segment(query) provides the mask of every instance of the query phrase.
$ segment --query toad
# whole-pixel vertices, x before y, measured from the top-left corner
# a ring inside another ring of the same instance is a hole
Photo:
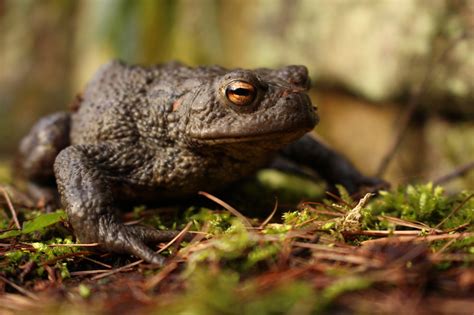
[[[123,203],[167,200],[195,194],[200,190],[215,191],[250,175],[281,157],[295,164],[313,169],[330,185],[341,184],[352,194],[362,187],[380,184],[380,180],[362,175],[349,161],[308,134],[318,122],[317,112],[307,94],[310,82],[305,66],[288,66],[277,69],[228,69],[218,66],[189,67],[175,62],[150,67],[134,66],[114,60],[100,69],[76,101],[71,111],[55,113],[41,119],[21,142],[19,150],[19,168],[32,186],[40,189],[56,184],[62,204],[77,237],[83,243],[98,243],[108,251],[132,254],[151,263],[164,264],[164,257],[156,253],[147,245],[172,238],[177,231],[161,231],[141,225],[124,225],[117,214]]]

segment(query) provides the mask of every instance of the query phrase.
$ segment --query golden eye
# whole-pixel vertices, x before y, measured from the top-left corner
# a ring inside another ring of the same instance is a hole
[[[247,82],[243,81],[233,81],[226,87],[225,94],[228,100],[234,104],[238,106],[245,106],[251,104],[255,100],[257,93],[256,88],[251,84]]]

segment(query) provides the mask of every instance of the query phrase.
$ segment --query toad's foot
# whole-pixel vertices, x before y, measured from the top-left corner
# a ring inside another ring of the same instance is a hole
[[[99,243],[101,248],[118,253],[132,254],[142,259],[147,262],[163,266],[166,260],[163,256],[153,251],[148,245],[163,242],[168,242],[177,236],[181,232],[177,231],[161,231],[149,227],[137,225],[128,226],[121,223],[116,220],[115,216],[102,216],[95,225],[90,226],[91,221],[79,224],[79,229],[76,229],[76,234],[82,242],[95,242]],[[182,236],[189,240],[190,233]],[[80,233],[86,229],[87,233]]]
[[[282,156],[298,164],[306,166],[314,170],[327,181],[332,192],[336,191],[335,185],[339,184],[345,187],[348,192],[352,195],[362,191],[365,188],[369,188],[369,190],[375,191],[389,187],[388,183],[381,179],[364,176],[344,157],[308,134],[297,141],[289,145],[281,151]]]

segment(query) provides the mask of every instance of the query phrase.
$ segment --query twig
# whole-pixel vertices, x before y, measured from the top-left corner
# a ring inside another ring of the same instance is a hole
[[[450,261],[465,262],[473,262],[474,258],[472,254],[464,254],[458,253],[460,254],[442,254],[438,255],[434,254],[430,257],[430,260],[434,262]]]
[[[98,270],[93,270],[77,271],[71,272],[69,273],[73,276],[80,276],[85,275],[96,274],[101,273],[101,274],[110,272],[110,270],[106,269],[96,269]]]
[[[474,232],[466,232],[464,233],[457,233],[449,234],[447,233],[435,235],[421,236],[412,236],[406,235],[394,237],[387,237],[378,239],[374,239],[368,240],[361,242],[362,245],[366,245],[379,243],[392,242],[411,242],[424,241],[429,242],[448,239],[454,239],[458,238],[460,239],[474,236]],[[405,232],[404,230],[399,232]],[[408,232],[410,231],[405,231]]]
[[[163,280],[174,270],[178,267],[177,255],[174,260],[164,267],[159,273],[152,277],[147,280],[145,284],[145,289],[150,289],[155,287]],[[192,224],[190,221],[181,232],[172,240],[168,244],[162,248],[157,252],[159,253],[164,250],[171,245],[183,235],[188,232]],[[202,234],[197,236],[190,242],[192,243],[196,241],[196,239],[204,237]]]
[[[359,231],[345,231],[342,233],[344,236],[348,235],[350,236],[355,235],[355,236],[359,235],[372,236],[376,237],[377,236],[385,237],[390,236],[420,236],[421,231],[417,230],[416,231],[412,230],[400,231],[378,230],[361,230]]]
[[[454,214],[458,211],[473,197],[474,197],[474,193],[465,198],[465,199],[455,208],[439,223],[436,225],[435,229],[437,229],[441,226]]]
[[[21,226],[18,220],[17,215],[9,196],[5,188],[1,186],[0,185],[0,190],[4,196],[5,200],[6,200],[8,207],[10,211],[16,227],[18,228],[16,229],[21,229]]]
[[[372,259],[361,256],[350,254],[343,254],[343,255],[335,253],[313,252],[312,258],[321,259],[335,261],[348,263],[353,264],[362,265],[374,268],[380,268],[384,263],[376,259]]]
[[[439,177],[433,181],[434,186],[435,185],[440,185],[450,181],[458,177],[460,177],[466,174],[473,169],[474,169],[474,160],[472,161],[467,163],[456,168],[452,171],[449,173]]]
[[[100,244],[98,243],[86,243],[80,244],[82,243],[77,243],[75,244],[48,244],[48,247],[96,247]],[[28,245],[30,245],[29,243]]]
[[[338,216],[346,214],[345,213],[345,212],[338,208],[333,206],[334,205],[323,204],[325,203],[317,202],[306,201],[301,203],[298,207],[299,210],[301,206],[302,207],[307,207],[311,210],[314,211],[318,211],[323,214],[325,214],[325,213],[321,211],[327,211],[327,214],[331,214],[329,210],[320,210],[314,207],[308,206],[309,205],[317,205],[321,206],[325,208],[329,208],[329,209],[334,211],[338,213],[337,214],[333,214],[331,215]],[[351,206],[346,203],[347,206],[352,208],[352,206]],[[339,197],[333,194],[333,196],[339,198]],[[344,200],[340,202],[344,203]]]
[[[429,80],[435,68],[434,65],[442,62],[447,56],[450,51],[460,42],[467,37],[467,33],[464,33],[456,39],[444,50],[436,61],[429,66],[420,85],[416,88],[414,90],[400,119],[398,132],[391,146],[381,161],[378,168],[375,177],[382,177],[399,148],[407,131],[413,116],[419,104],[420,99],[422,95],[426,90],[428,86]]]
[[[336,194],[329,191],[326,191],[325,193],[332,198],[333,198],[339,202],[340,203],[341,203],[349,208],[353,208],[353,206],[347,203],[347,202],[337,195]]]
[[[442,254],[444,251],[456,241],[458,240],[456,239],[452,239],[445,243],[438,251],[437,251],[433,254],[434,256]]]
[[[276,200],[275,205],[271,213],[262,223],[259,227],[261,229],[263,229],[271,220],[275,214],[277,210],[278,206],[278,200]]]
[[[243,224],[248,228],[252,228],[252,225],[244,215],[243,215],[234,208],[225,202],[218,198],[206,192],[202,191],[201,191],[197,193],[201,195],[202,195],[215,202],[223,207],[237,217],[242,220]]]
[[[329,247],[325,245],[303,242],[296,241],[292,243],[293,246],[298,247],[310,249],[315,251],[316,252],[327,252],[339,254],[344,255],[346,255],[354,253],[354,248],[352,247],[348,248],[340,247]]]
[[[429,226],[421,222],[415,221],[411,221],[398,218],[384,215],[383,215],[376,217],[380,220],[386,220],[387,222],[402,226],[414,228],[420,230],[426,230],[433,231],[437,233],[442,233],[443,231],[436,228],[432,228]]]
[[[147,280],[144,286],[146,290],[147,290],[151,289],[155,287],[163,280],[174,270],[177,268],[178,264],[175,260],[163,268],[159,273]]]
[[[35,294],[25,289],[11,281],[4,277],[0,275],[0,280],[1,280],[8,284],[15,289],[21,293],[27,296],[32,299],[37,300],[39,300],[38,296]]]
[[[88,257],[87,256],[83,256],[82,258],[89,261],[102,266],[107,268],[110,269],[113,267],[110,265],[99,261]]]
[[[125,270],[135,266],[138,265],[144,261],[143,258],[132,263],[126,265],[109,271],[93,277],[92,276],[91,280],[97,280],[102,278],[107,277]]]
[[[188,223],[178,234],[163,247],[159,250],[158,249],[157,253],[161,253],[162,252],[172,245],[175,241],[182,237],[184,234],[188,232],[192,224],[192,222],[188,222]]]

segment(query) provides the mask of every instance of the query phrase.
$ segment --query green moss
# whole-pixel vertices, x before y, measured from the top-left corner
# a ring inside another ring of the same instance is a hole
[[[7,274],[14,275],[20,271],[19,266],[25,263],[30,262],[34,263],[36,267],[35,271],[37,275],[41,277],[44,276],[44,269],[43,264],[50,261],[54,262],[52,267],[58,270],[62,278],[66,278],[70,277],[67,262],[72,259],[61,258],[78,251],[77,247],[63,246],[49,246],[53,244],[73,244],[71,238],[53,238],[46,242],[37,242],[31,243],[32,249],[26,247],[22,249],[8,251],[5,255],[5,259],[1,263],[7,273]]]
[[[463,224],[469,224],[471,231],[474,218],[474,198],[470,198],[464,205],[460,205],[468,198],[469,192],[464,192],[451,196],[446,195],[443,188],[439,186],[435,187],[430,183],[426,184],[410,185],[403,187],[399,187],[395,190],[391,192],[381,191],[379,197],[371,202],[365,209],[365,228],[374,229],[385,229],[389,228],[389,223],[377,219],[377,215],[387,215],[407,220],[422,222],[432,227],[438,226],[444,219],[445,221],[439,228],[448,229],[457,227]],[[460,208],[450,215],[459,205]]]
[[[349,292],[361,290],[365,289],[371,286],[373,282],[369,279],[364,277],[354,277],[348,276],[346,277],[342,277],[324,289],[321,293],[321,299],[318,304],[318,308],[321,309],[326,307],[337,298],[342,295]]]
[[[193,230],[200,230],[207,226],[207,232],[212,235],[216,235],[221,234],[228,230],[231,227],[234,217],[227,211],[220,212],[211,210],[207,208],[190,207],[186,212],[184,221],[193,223]]]
[[[79,293],[80,296],[85,299],[89,297],[91,294],[91,290],[88,286],[84,284],[80,284],[78,287]]]
[[[257,179],[262,185],[278,193],[279,197],[283,200],[288,201],[296,200],[297,202],[303,199],[310,199],[321,198],[324,194],[325,185],[316,183],[312,180],[306,179],[296,175],[289,174],[274,170],[263,170],[258,173]]]
[[[208,268],[198,268],[188,279],[188,290],[182,295],[171,301],[171,305],[164,309],[159,308],[159,313],[176,314],[210,315],[217,314],[234,314],[238,315],[249,314],[287,314],[299,310],[310,310],[314,309],[315,293],[309,285],[301,281],[296,281],[281,283],[268,290],[262,290],[254,280],[243,281],[238,273],[226,270],[212,273]]]
[[[283,214],[283,223],[291,226],[300,226],[313,219],[317,219],[317,214],[314,213],[307,209],[302,209],[304,210],[299,210],[287,212]]]

